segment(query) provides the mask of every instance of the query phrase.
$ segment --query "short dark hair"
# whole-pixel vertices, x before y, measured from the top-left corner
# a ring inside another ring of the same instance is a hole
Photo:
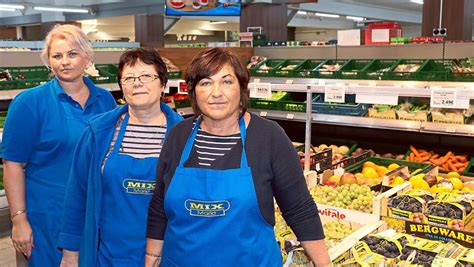
[[[135,48],[126,50],[120,57],[118,69],[117,76],[120,89],[122,89],[121,79],[123,70],[126,65],[134,66],[139,60],[148,65],[153,65],[158,75],[162,85],[166,86],[168,80],[167,75],[167,69],[166,65],[160,55],[155,49],[149,48]]]
[[[195,56],[190,64],[187,68],[185,77],[189,94],[191,99],[193,110],[196,117],[202,114],[202,112],[199,108],[197,102],[195,91],[196,86],[200,80],[210,77],[220,71],[224,65],[228,64],[232,67],[239,82],[240,88],[240,105],[242,114],[244,114],[248,108],[249,102],[249,92],[248,88],[249,78],[249,73],[247,69],[236,55],[231,51],[216,47],[204,50]]]

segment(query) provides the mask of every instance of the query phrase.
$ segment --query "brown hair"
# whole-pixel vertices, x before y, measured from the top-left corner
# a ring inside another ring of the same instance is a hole
[[[130,66],[134,66],[139,61],[140,61],[148,65],[152,65],[154,66],[163,87],[165,87],[168,81],[167,74],[167,69],[166,65],[160,55],[155,49],[149,48],[135,48],[126,50],[121,56],[119,60],[119,64],[117,73],[118,83],[121,90],[122,88],[121,79],[123,70],[126,65]]]
[[[228,64],[232,67],[238,80],[240,87],[240,105],[242,114],[244,114],[248,108],[249,102],[249,92],[248,88],[249,78],[249,72],[236,55],[230,51],[217,47],[204,50],[195,56],[190,64],[187,68],[185,77],[188,88],[188,94],[190,95],[194,113],[196,117],[202,114],[202,112],[199,108],[197,102],[195,91],[196,86],[200,80],[210,77],[220,71],[224,65]]]

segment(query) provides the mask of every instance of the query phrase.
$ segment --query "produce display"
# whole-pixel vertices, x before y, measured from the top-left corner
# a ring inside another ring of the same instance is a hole
[[[340,146],[334,145],[333,144],[328,146],[326,144],[322,144],[316,147],[315,146],[316,153],[321,152],[328,148],[332,150],[332,164],[334,164],[342,160],[349,151],[349,147],[344,145]]]
[[[375,192],[371,191],[370,187],[363,185],[358,185],[354,183],[352,184],[345,184],[341,186],[334,187],[330,186],[317,186],[313,187],[310,191],[313,198],[315,202],[327,205],[338,207],[370,213],[372,212],[372,208],[373,198],[375,196]],[[344,182],[345,178],[341,178],[341,182]],[[349,182],[357,182],[352,180],[353,178],[348,178],[352,181]]]
[[[400,64],[392,71],[397,72],[415,72],[420,68],[420,64]]]
[[[288,71],[293,70],[299,65],[291,64],[293,65],[288,65],[286,66],[281,68],[280,70],[283,71]]]
[[[323,225],[324,232],[326,237],[325,239],[327,248],[329,249],[333,247],[339,243],[345,238],[349,235],[354,232],[354,229],[350,226],[346,224],[339,221],[331,221],[324,224]]]
[[[445,155],[441,155],[432,151],[428,151],[423,149],[417,149],[412,145],[408,148],[410,148],[410,153],[405,160],[417,162],[423,162],[432,164],[438,166],[441,171],[446,172],[463,172],[469,164],[469,160],[468,156],[464,155],[456,155],[451,151],[447,152]]]
[[[330,74],[335,71],[338,71],[341,67],[343,65],[337,64],[331,65],[327,64],[323,64],[318,70],[321,74]]]
[[[453,63],[451,71],[455,73],[469,73],[470,76],[474,76],[474,58],[469,59],[467,58],[463,59],[455,59],[451,62]]]
[[[252,56],[250,59],[248,64],[247,65],[247,69],[250,69],[255,67],[260,63],[266,60],[266,58],[261,56]]]

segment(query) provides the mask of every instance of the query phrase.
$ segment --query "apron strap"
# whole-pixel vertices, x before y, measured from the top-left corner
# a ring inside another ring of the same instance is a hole
[[[121,123],[120,130],[114,145],[112,152],[114,154],[118,153],[119,149],[124,137],[127,125],[128,125],[129,117],[128,111],[124,117],[124,118]]]
[[[183,167],[185,162],[189,157],[191,153],[198,130],[202,121],[202,117],[199,117],[195,124],[191,133],[187,140],[186,144],[183,150],[178,167],[182,168]],[[242,146],[241,162],[240,167],[243,168],[248,168],[248,164],[245,149],[246,132],[245,121],[243,117],[244,116],[239,116],[239,126],[242,143],[243,148]]]

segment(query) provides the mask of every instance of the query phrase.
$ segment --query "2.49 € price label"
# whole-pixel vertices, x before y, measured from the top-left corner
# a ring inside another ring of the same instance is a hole
[[[430,106],[434,108],[456,108],[456,102],[457,94],[456,90],[443,88],[432,87],[431,90],[431,95]]]

